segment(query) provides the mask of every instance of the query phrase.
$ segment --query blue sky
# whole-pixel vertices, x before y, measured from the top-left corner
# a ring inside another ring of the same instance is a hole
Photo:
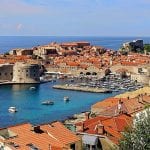
[[[0,0],[0,35],[37,35],[60,36],[64,35],[84,36],[150,36],[150,0]]]

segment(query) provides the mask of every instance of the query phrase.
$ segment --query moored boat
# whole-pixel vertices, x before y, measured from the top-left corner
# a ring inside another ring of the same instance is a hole
[[[54,105],[54,102],[50,100],[46,100],[48,101],[44,101],[40,104],[45,105]]]
[[[37,88],[35,87],[30,87],[29,90],[35,90]]]
[[[8,111],[12,113],[14,113],[18,111],[16,108],[17,107],[9,107]]]
[[[119,92],[119,90],[118,89],[114,89],[114,90],[111,91],[113,92]]]
[[[68,96],[65,96],[64,98],[64,102],[65,100],[66,102],[70,100]]]

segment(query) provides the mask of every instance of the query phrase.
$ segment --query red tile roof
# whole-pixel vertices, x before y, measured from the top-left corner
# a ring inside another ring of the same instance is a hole
[[[104,126],[104,135],[110,134],[108,135],[110,135],[116,139],[116,140],[117,141],[113,140],[114,143],[118,143],[117,142],[121,137],[121,132],[124,131],[125,127],[130,126],[131,122],[132,124],[132,120],[131,116],[123,114],[113,117],[108,117],[98,116],[94,118],[92,118],[83,122],[77,123],[76,126],[83,126],[84,128],[84,130],[79,130],[79,132],[85,132],[89,134],[98,134],[97,129],[96,131],[96,126],[100,124]],[[106,133],[108,134],[105,134]]]
[[[123,102],[122,107],[123,111],[127,113],[128,114],[134,114],[134,113],[139,111],[143,109],[144,109],[145,105],[149,103],[150,103],[150,96],[146,95],[143,95],[143,96],[132,98],[121,98],[121,101]],[[103,101],[101,101],[97,103],[92,106],[92,110],[95,111],[99,112],[100,115],[111,116],[115,116],[116,114],[115,110],[116,111],[117,110],[118,102],[120,99],[120,98],[109,98]]]
[[[43,125],[39,126],[42,131],[42,133],[36,133],[33,131],[31,131],[31,124],[28,123],[14,126],[7,128],[11,131],[17,134],[17,136],[16,137],[4,140],[0,140],[1,141],[7,143],[13,142],[19,145],[19,148],[17,149],[23,150],[27,150],[30,148],[26,145],[31,143],[40,149],[44,150],[48,150],[50,145],[52,149],[53,150],[60,150],[65,147],[67,147],[67,143],[68,144],[74,143],[81,140],[77,137],[77,136],[67,129],[59,122],[55,122],[55,123]]]

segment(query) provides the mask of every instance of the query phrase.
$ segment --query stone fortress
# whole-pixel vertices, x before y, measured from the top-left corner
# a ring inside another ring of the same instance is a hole
[[[18,62],[14,64],[6,64],[0,65],[0,82],[19,83],[40,83],[40,66],[37,64],[32,64],[20,62]]]
[[[39,75],[40,77],[39,72],[39,68],[40,68],[38,64],[34,64],[20,63],[18,62],[14,65],[13,70],[13,75],[14,73],[12,81],[14,82],[21,83],[38,83],[40,82]]]
[[[122,51],[131,52],[131,51],[135,52],[139,52],[144,49],[144,47],[143,40],[139,39],[138,40],[134,40],[130,42],[123,43],[122,48],[119,50]]]
[[[13,64],[0,64],[0,81],[6,81],[4,80],[8,81],[12,81],[13,75]]]

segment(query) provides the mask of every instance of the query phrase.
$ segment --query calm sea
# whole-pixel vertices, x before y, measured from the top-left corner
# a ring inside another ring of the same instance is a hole
[[[72,115],[76,113],[79,113],[90,109],[90,106],[98,101],[102,100],[108,97],[113,96],[118,93],[106,94],[87,93],[81,92],[52,89],[53,84],[58,84],[63,81],[58,81],[55,83],[51,83],[53,82],[37,85],[10,85],[0,86],[0,128],[19,123],[28,122],[32,122],[30,123],[37,124],[44,123],[56,120],[63,120]],[[0,53],[6,52],[13,48],[24,47],[28,48],[35,46],[49,43],[54,41],[58,42],[77,41],[88,41],[92,43],[92,45],[98,45],[117,50],[121,45],[124,42],[136,39],[141,37],[120,38],[94,37],[11,37],[4,37],[0,36]],[[56,103],[52,106],[47,106],[41,105],[41,101],[48,100],[51,99]],[[18,108],[18,112],[14,114],[9,113],[8,110],[9,106],[14,106]],[[71,102],[67,103],[64,103],[63,98],[65,96],[69,96]],[[150,43],[150,38],[143,38],[145,43]],[[32,86],[36,86],[36,90],[32,91],[28,89]]]
[[[55,83],[49,82],[51,83],[47,83],[38,85],[26,85],[0,86],[0,127],[3,127],[14,124],[26,122],[30,122],[34,124],[36,124],[48,122],[56,120],[63,120],[67,118],[68,116],[72,116],[73,114],[82,112],[90,109],[90,106],[96,102],[106,98],[115,95],[110,93],[106,94],[101,94],[91,93],[81,92],[71,91],[52,89],[52,85]],[[41,105],[41,102],[47,100],[52,100],[54,101],[54,105],[50,106]],[[11,106],[15,106],[18,110],[18,112],[14,114],[8,112],[8,108]],[[64,96],[69,96],[70,100],[68,103],[65,103],[63,99]],[[36,90],[30,90],[28,89],[32,86],[36,86]],[[55,84],[56,84],[61,81],[57,81]]]

